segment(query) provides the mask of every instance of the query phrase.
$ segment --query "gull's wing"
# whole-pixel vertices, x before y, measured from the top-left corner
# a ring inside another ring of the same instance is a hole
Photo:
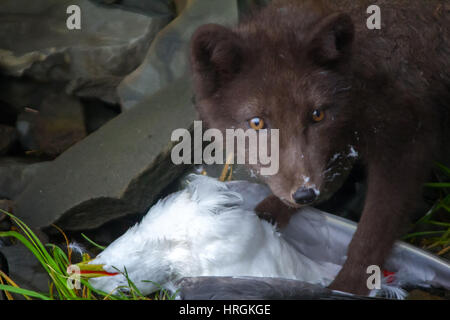
[[[300,252],[306,256],[317,262],[330,262],[341,266],[345,260],[348,245],[356,229],[357,223],[310,207],[301,208],[292,218],[290,222],[281,232],[284,238]],[[450,289],[450,262],[440,258],[421,249],[401,241],[397,241],[385,265],[386,269],[393,271],[401,271],[409,277],[406,281],[411,280],[415,283],[423,283],[438,287]],[[227,182],[229,188],[241,194],[244,198],[243,208],[253,210],[257,204],[270,194],[269,188],[264,185],[242,181]]]
[[[374,298],[363,297],[331,290],[317,285],[313,285],[305,282],[294,280],[275,278],[247,277],[191,277],[182,279],[175,284],[179,288],[178,295],[179,298],[185,300],[282,300],[332,300],[336,299],[343,300],[351,300],[372,299]]]

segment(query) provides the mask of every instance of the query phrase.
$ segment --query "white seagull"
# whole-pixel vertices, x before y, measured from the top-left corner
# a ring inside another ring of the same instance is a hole
[[[165,198],[152,207],[143,219],[111,244],[94,259],[87,263],[78,264],[82,271],[99,270],[109,276],[89,278],[89,281],[94,288],[110,293],[121,288],[127,287],[128,283],[123,273],[126,271],[128,277],[143,294],[147,295],[163,288],[174,290],[173,283],[185,277],[211,276],[256,277],[267,277],[293,279],[323,286],[329,285],[340,269],[340,265],[329,262],[316,262],[301,253],[283,238],[274,225],[259,218],[254,211],[245,208],[242,195],[228,188],[227,184],[202,175],[190,175],[187,188]]]

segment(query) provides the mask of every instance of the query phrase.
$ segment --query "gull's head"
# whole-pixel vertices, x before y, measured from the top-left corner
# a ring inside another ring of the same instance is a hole
[[[171,195],[154,205],[140,223],[132,227],[87,265],[100,266],[109,276],[89,278],[90,283],[96,288],[109,293],[120,287],[126,287],[128,283],[124,273],[128,276],[143,294],[148,294],[173,281],[186,276],[211,275],[220,270],[226,273],[227,265],[231,266],[243,259],[259,244],[261,233],[258,229],[263,227],[261,222],[253,212],[244,210],[240,206],[243,202],[241,195],[228,189],[226,184],[209,177],[193,175],[188,178],[188,185],[184,190]],[[79,266],[85,269],[87,264]]]

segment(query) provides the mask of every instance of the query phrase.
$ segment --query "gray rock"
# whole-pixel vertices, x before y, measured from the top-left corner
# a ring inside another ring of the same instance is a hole
[[[44,82],[62,82],[67,84],[65,88],[67,93],[85,97],[98,97],[109,102],[117,102],[115,88],[122,78],[136,68],[142,61],[152,40],[158,31],[170,21],[171,16],[167,14],[146,12],[146,15],[97,4],[87,0],[76,1],[81,10],[81,30],[68,30],[66,23],[69,16],[66,12],[68,7],[75,3],[71,0],[36,0],[31,3],[26,0],[3,0],[0,6],[0,68],[5,75],[17,77],[25,75],[32,79]]]
[[[61,94],[52,94],[45,98],[38,110],[34,110],[26,109],[19,117],[17,123],[17,127],[22,145],[25,149],[52,157],[55,157],[86,136],[86,130],[84,120],[83,107],[77,98],[73,98],[63,93]]]
[[[35,256],[22,244],[17,244],[17,245],[6,247],[2,247],[1,251],[6,258],[9,268],[9,274],[11,279],[17,283],[19,287],[30,290],[36,291],[42,293],[49,293],[49,288],[48,284],[49,280],[48,275]],[[13,295],[17,299],[24,299],[24,297],[19,295]]]
[[[0,252],[0,270],[1,270],[6,273],[8,274],[9,272],[9,267],[5,256]]]
[[[11,200],[7,200],[3,199],[1,200],[0,201],[0,214],[0,232],[8,231],[11,230],[11,229],[13,225],[11,220],[5,212],[12,213],[13,213],[14,204]],[[13,244],[13,240],[11,238],[7,237],[0,237],[0,248],[3,246],[8,246]]]
[[[4,155],[7,154],[17,140],[17,133],[15,128],[10,126],[0,125],[0,155]]]
[[[83,101],[84,109],[84,113],[86,125],[86,129],[88,134],[94,132],[110,120],[117,116],[120,112],[117,111],[110,108],[100,101],[98,100],[91,100],[89,101]]]
[[[6,211],[8,212],[12,212],[14,206],[13,201],[4,199],[1,199],[0,202],[0,210]],[[4,214],[3,216],[0,212],[0,221],[1,223],[4,219]],[[6,229],[1,229],[4,230]]]
[[[18,111],[7,103],[3,101],[2,100],[0,96],[0,122],[4,124],[13,126],[15,124],[17,117]]]
[[[7,260],[6,259],[0,250],[0,270],[7,274],[9,273],[9,269]],[[7,300],[7,298],[4,292],[0,291],[0,300]],[[1,241],[0,244],[1,246]]]
[[[152,16],[156,14],[159,14],[167,16],[173,15],[172,5],[174,1],[170,0],[154,0],[150,1],[134,0],[92,0],[93,2],[100,3],[108,5],[112,5],[116,7],[120,8],[124,10],[129,10],[134,12],[138,12],[144,14],[148,14]]]
[[[163,188],[183,173],[187,166],[173,164],[170,158],[171,143],[170,142],[173,129],[190,127],[196,114],[191,101],[192,92],[188,78],[182,78],[141,103],[133,109],[118,116],[55,159],[45,170],[39,172],[25,190],[16,200],[16,214],[32,227],[43,228],[55,223],[65,230],[81,230],[95,228],[109,221],[128,214],[145,212],[154,201]]]
[[[43,162],[35,163],[21,159],[13,158],[2,158],[0,161],[0,199],[10,199],[14,200],[25,188],[39,171],[47,166],[48,162]]]
[[[7,231],[11,229],[12,224],[10,219],[9,218],[3,211],[11,213],[13,212],[14,203],[10,200],[7,200],[3,199],[1,200],[0,201],[0,212],[0,231]],[[3,239],[0,239],[0,247]]]
[[[10,106],[11,112],[18,114],[24,111],[24,108],[28,107],[35,109],[42,104],[42,102],[47,96],[56,92],[58,93],[64,91],[65,85],[64,83],[41,83],[30,79],[10,77],[0,77],[0,100],[6,102]]]
[[[26,109],[18,115],[16,125],[18,135],[22,149],[26,152],[36,152],[39,148],[38,144],[35,140],[35,130],[34,126],[38,119],[38,110],[33,108]]]
[[[195,30],[201,25],[207,23],[215,23],[231,25],[237,21],[238,13],[236,0],[210,0],[206,1],[196,0],[191,0],[184,8],[180,15],[161,31],[154,40],[142,64],[133,72],[124,79],[119,85],[118,90],[122,107],[126,110],[130,109],[141,101],[146,97],[154,93],[189,72],[189,47],[190,39]]]

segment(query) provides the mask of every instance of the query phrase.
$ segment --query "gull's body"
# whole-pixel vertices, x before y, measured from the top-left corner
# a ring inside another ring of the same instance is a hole
[[[184,277],[203,276],[247,276],[284,278],[300,280],[315,284],[328,285],[341,267],[331,263],[318,263],[301,254],[282,238],[273,225],[258,218],[254,212],[244,208],[241,195],[230,190],[225,184],[214,179],[202,176],[196,176],[191,179],[187,188],[170,196],[154,205],[141,222],[133,227],[104,250],[91,264],[102,264],[104,269],[109,272],[126,271],[129,277],[142,293],[147,294],[157,290],[158,286],[169,287],[171,283]],[[127,285],[127,279],[120,274],[115,276],[89,279],[93,286],[106,292],[111,292],[118,287]]]

